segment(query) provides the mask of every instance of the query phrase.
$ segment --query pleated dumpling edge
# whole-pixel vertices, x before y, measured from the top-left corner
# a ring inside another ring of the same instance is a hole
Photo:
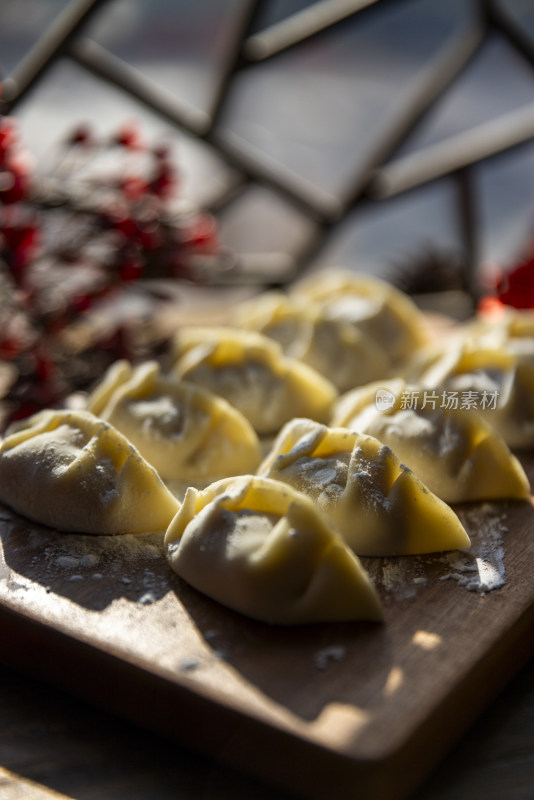
[[[8,431],[0,444],[0,501],[25,517],[65,532],[96,534],[139,534],[165,530],[181,504],[164,484],[155,469],[147,463],[129,441],[111,425],[86,411],[44,410]]]
[[[346,428],[333,428],[305,419],[295,419],[282,429],[258,471],[259,475],[279,480],[308,495],[327,513],[353,551],[360,556],[383,556],[410,555],[466,548],[470,546],[469,537],[455,512],[429,489],[411,470],[402,463],[391,449],[374,437],[357,433]]]

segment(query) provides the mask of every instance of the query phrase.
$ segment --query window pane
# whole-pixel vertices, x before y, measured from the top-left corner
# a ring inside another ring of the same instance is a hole
[[[238,0],[129,0],[114,0],[106,5],[85,32],[104,47],[139,71],[146,77],[186,105],[208,113],[219,81],[220,71],[232,50],[236,29],[244,5]]]
[[[0,78],[9,75],[59,13],[68,5],[69,0],[3,0],[0,4]]]
[[[470,12],[471,4],[461,0],[452,0],[446,4],[431,0],[388,5],[386,12],[359,19],[358,14],[344,24],[294,49],[283,53],[265,63],[250,68],[236,78],[223,124],[223,135],[228,133],[233,142],[240,140],[310,183],[326,198],[339,195],[364,166],[380,137],[405,104],[413,88],[413,83],[445,44],[460,31]]]

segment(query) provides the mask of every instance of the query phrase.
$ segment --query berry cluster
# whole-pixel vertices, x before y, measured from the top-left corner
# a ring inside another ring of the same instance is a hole
[[[178,212],[179,179],[167,144],[147,145],[135,124],[127,124],[105,141],[84,124],[69,134],[53,162],[47,161],[47,170],[35,169],[21,145],[15,120],[0,116],[0,427],[14,418],[23,417],[44,406],[57,405],[68,393],[85,388],[115,359],[153,356],[165,343],[140,336],[141,320],[155,316],[158,304],[167,300],[160,278],[199,282],[212,275],[221,263],[221,250],[215,221],[210,214]]]

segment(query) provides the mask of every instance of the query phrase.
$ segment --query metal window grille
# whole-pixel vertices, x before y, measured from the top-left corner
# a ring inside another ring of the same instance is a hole
[[[283,54],[321,38],[350,23],[362,24],[377,17],[397,13],[409,0],[319,0],[266,27],[260,24],[269,1],[265,0],[243,0],[237,7],[234,42],[218,74],[218,85],[208,114],[196,115],[165,95],[154,92],[132,67],[86,36],[86,30],[95,17],[106,13],[110,0],[72,0],[5,81],[1,112],[15,112],[59,58],[66,58],[123,91],[170,124],[209,144],[239,175],[239,184],[222,193],[212,206],[220,214],[242,188],[255,183],[268,188],[309,219],[311,233],[298,249],[287,277],[294,277],[322,252],[354,210],[404,194],[448,175],[455,184],[457,218],[464,260],[463,289],[475,299],[478,291],[477,272],[479,258],[477,232],[479,217],[478,200],[471,185],[474,166],[534,140],[534,104],[488,122],[422,150],[404,155],[401,150],[408,137],[467,69],[490,35],[496,33],[534,70],[534,40],[502,1],[482,0],[473,4],[473,14],[419,77],[399,112],[368,150],[365,158],[350,175],[334,203],[309,183],[296,181],[293,172],[256,152],[222,136],[221,126],[236,79],[256,64],[282,58]]]

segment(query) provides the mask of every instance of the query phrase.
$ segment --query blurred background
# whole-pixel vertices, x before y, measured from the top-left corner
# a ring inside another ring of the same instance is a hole
[[[180,200],[215,212],[222,242],[237,253],[245,280],[282,284],[307,270],[333,264],[386,277],[415,294],[448,288],[457,315],[465,314],[497,267],[505,269],[521,256],[534,226],[534,3],[530,0],[394,0],[194,0],[2,0],[0,7],[0,68],[4,83],[3,110],[19,119],[22,139],[38,163],[45,163],[60,136],[83,120],[105,135],[127,120],[137,119],[145,136],[164,135],[174,143],[181,174]]]

